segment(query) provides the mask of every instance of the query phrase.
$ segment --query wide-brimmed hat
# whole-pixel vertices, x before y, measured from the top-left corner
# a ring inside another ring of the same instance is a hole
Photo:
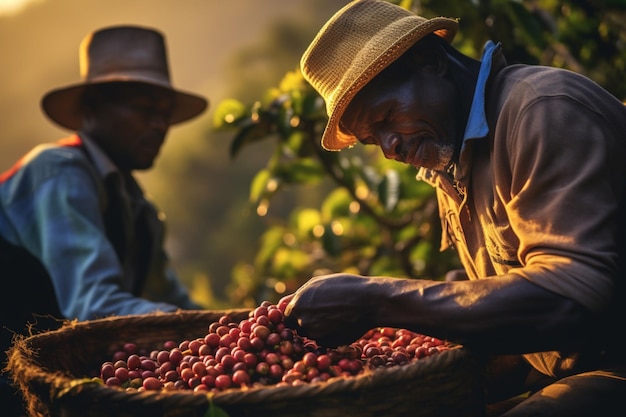
[[[79,49],[80,74],[82,82],[52,90],[43,96],[41,103],[42,109],[50,119],[63,127],[73,130],[78,130],[82,122],[81,105],[81,96],[85,88],[90,85],[117,82],[131,82],[151,85],[172,91],[175,96],[175,106],[171,120],[172,124],[183,122],[202,113],[208,107],[208,100],[198,95],[175,89],[171,84],[164,36],[158,31],[151,28],[136,26],[113,26],[98,30],[86,36],[81,43]]]
[[[437,34],[450,43],[457,32],[458,20],[444,17],[424,18],[386,0],[355,0],[339,10],[320,30],[301,58],[301,70],[305,79],[310,83],[325,100],[327,112],[329,118],[321,140],[322,148],[337,151],[356,144],[356,138],[338,131],[338,123],[346,108],[358,91],[420,39],[431,33]]]

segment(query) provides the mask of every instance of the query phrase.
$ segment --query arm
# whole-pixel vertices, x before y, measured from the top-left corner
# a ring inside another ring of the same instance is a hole
[[[473,346],[490,353],[516,353],[553,349],[567,343],[580,334],[580,323],[588,320],[589,312],[577,303],[542,288],[520,277],[512,275],[483,280],[447,282],[379,277],[367,277],[343,274],[314,277],[291,296],[285,312],[287,323],[323,345],[336,345],[350,343],[372,327],[381,326],[401,327],[469,346]]]
[[[157,311],[174,311],[178,307],[165,303],[150,302],[132,295],[132,283],[123,274],[122,268],[111,244],[105,234],[98,194],[99,182],[87,164],[81,157],[66,157],[66,153],[45,152],[20,173],[22,198],[15,200],[7,210],[12,212],[19,240],[33,255],[40,259],[50,275],[60,309],[65,317],[87,320],[110,315],[139,314]]]

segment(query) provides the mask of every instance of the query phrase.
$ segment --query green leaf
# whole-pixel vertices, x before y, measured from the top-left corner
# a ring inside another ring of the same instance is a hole
[[[295,275],[305,267],[310,262],[310,255],[307,253],[300,250],[283,247],[279,247],[276,251],[272,260],[272,266],[275,274],[279,275],[286,278]]]
[[[321,215],[318,210],[310,208],[306,209],[301,209],[294,214],[296,230],[300,236],[304,236],[310,234],[313,229],[317,226],[321,224]]]
[[[231,143],[229,154],[233,160],[246,144],[253,143],[268,137],[271,133],[271,126],[262,119],[259,121],[254,121],[250,119],[243,119],[245,120],[240,120],[238,124],[239,130],[233,139]]]
[[[284,243],[284,235],[286,234],[286,230],[280,226],[273,226],[263,233],[257,254],[255,260],[256,264],[262,267],[271,263],[273,257],[276,252]]]
[[[221,408],[213,403],[212,394],[207,395],[207,396],[209,403],[209,407],[204,415],[204,417],[230,417],[226,411]]]
[[[270,171],[266,169],[261,169],[255,176],[252,182],[249,198],[250,202],[258,202],[265,193],[267,189],[268,184],[271,179],[271,175]]]
[[[321,211],[323,219],[329,221],[338,217],[346,217],[350,216],[349,206],[353,199],[351,195],[345,189],[339,188],[330,192],[322,204]]]
[[[305,81],[302,74],[299,69],[295,69],[297,70],[287,72],[279,84],[279,90],[283,92],[289,92],[293,94],[294,92],[303,90],[305,86]]]
[[[408,10],[411,10],[413,6],[413,0],[401,0],[394,3],[398,4],[401,8],[402,7]]]
[[[74,388],[78,386],[91,385],[103,385],[102,379],[96,378],[80,378],[78,379],[73,379],[68,385],[64,386],[62,390],[59,391],[56,395],[57,398],[61,398],[69,392],[71,392]]]
[[[361,177],[367,185],[370,190],[375,190],[381,182],[381,173],[377,171],[375,167],[368,165],[364,165],[360,167]]]
[[[246,106],[238,100],[234,99],[225,99],[219,103],[214,112],[213,119],[213,124],[216,129],[220,129],[232,126],[235,122],[245,116],[246,112]]]
[[[284,144],[285,148],[289,150],[285,152],[288,152],[294,155],[300,155],[305,153],[302,149],[306,144],[306,136],[304,132],[295,130],[288,135],[287,139]]]
[[[317,160],[310,158],[305,158],[282,164],[276,170],[275,175],[286,183],[293,184],[305,184],[316,183],[322,180],[325,176],[326,172]]]

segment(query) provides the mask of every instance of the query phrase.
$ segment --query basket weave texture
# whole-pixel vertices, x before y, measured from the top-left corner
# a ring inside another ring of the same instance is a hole
[[[247,319],[249,310],[238,309],[218,311],[190,311],[118,317],[82,322],[69,322],[59,329],[16,340],[9,352],[8,370],[27,400],[30,416],[101,417],[120,416],[207,417],[218,408],[226,412],[229,417],[366,417],[370,416],[479,417],[484,415],[482,368],[464,348],[458,347],[400,366],[379,369],[352,377],[334,378],[326,382],[294,386],[269,386],[226,390],[209,396],[189,391],[124,391],[92,382],[89,377],[105,361],[110,359],[112,351],[128,341],[142,347],[155,350],[167,340],[182,341],[205,336],[209,324],[228,314],[235,320]]]

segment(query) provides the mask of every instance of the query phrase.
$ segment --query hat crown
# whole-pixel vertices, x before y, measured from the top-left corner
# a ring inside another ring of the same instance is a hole
[[[174,88],[171,82],[166,49],[165,38],[162,33],[154,29],[138,26],[123,25],[104,28],[91,33],[84,38],[79,47],[79,63],[81,82],[52,90],[45,94],[41,101],[42,110],[52,121],[65,128],[76,131],[81,127],[83,112],[81,98],[86,86],[123,82],[135,82],[166,89],[174,93],[175,104],[170,123],[175,124],[191,119],[204,111],[209,103],[205,97]]]
[[[329,120],[322,138],[322,146],[328,150],[339,150],[355,143],[357,138],[341,134],[336,127],[348,104],[361,88],[420,39],[430,33],[435,33],[450,42],[456,33],[458,24],[456,20],[442,17],[429,19],[416,15],[408,10],[385,0],[355,0],[338,11],[320,30],[301,58],[301,70],[304,77],[320,94],[325,101]]]
[[[151,29],[134,26],[117,26],[99,30],[87,36],[80,45],[79,54],[80,75],[83,80],[89,82],[99,82],[111,80],[133,80],[159,84],[165,87],[171,87],[167,56],[164,38],[158,31]]]
[[[383,33],[401,19],[410,15],[421,20],[426,20],[400,7],[387,7],[379,2],[358,1],[345,7],[350,11],[343,14],[341,10],[322,29],[314,42],[315,47],[308,50],[302,58],[301,62],[304,77],[317,89],[331,108],[342,84],[347,85],[360,75],[358,69],[365,70],[367,63],[385,51],[387,43],[373,42],[381,36],[388,36]]]

